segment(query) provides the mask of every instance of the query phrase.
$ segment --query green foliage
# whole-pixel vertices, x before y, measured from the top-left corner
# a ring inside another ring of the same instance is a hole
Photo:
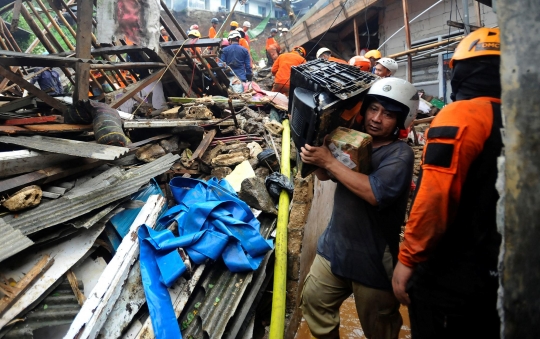
[[[19,40],[16,40],[20,48],[23,52],[26,51],[37,37],[36,35],[32,33],[27,40],[23,41]],[[51,26],[50,29],[53,35],[65,51],[69,50],[67,45],[61,36],[56,30],[54,26]],[[64,35],[65,35],[72,45],[75,46],[76,40],[71,34],[68,28],[57,22]],[[20,15],[18,27],[28,32],[32,32],[31,28],[22,15]],[[30,52],[33,54],[43,54],[49,51],[40,43]],[[8,12],[1,16],[5,21],[11,23],[13,14],[12,12]],[[48,23],[50,22],[47,16],[42,12],[40,15],[44,23]],[[42,30],[45,29],[37,19],[35,21],[37,26]],[[54,19],[57,15],[53,12],[50,12]],[[76,32],[76,25],[73,25],[72,29]],[[47,3],[46,5],[49,9],[50,8]]]

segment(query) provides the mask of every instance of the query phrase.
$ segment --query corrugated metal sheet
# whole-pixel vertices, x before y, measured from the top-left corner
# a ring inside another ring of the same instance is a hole
[[[2,236],[2,240],[3,244],[0,248],[0,262],[14,254],[19,252],[33,244],[33,243],[30,239],[22,234],[21,231],[13,228],[0,219],[0,235]]]
[[[47,330],[53,331],[58,338],[60,333],[57,333],[65,327],[63,325],[68,325],[65,328],[66,333],[69,325],[75,317],[81,307],[79,305],[71,287],[66,280],[55,289],[40,303],[31,311],[23,317],[25,320],[12,326],[10,331],[5,334],[4,339],[16,339],[51,338],[44,333]],[[82,282],[79,281],[79,289],[83,289]]]
[[[250,308],[254,298],[246,298],[247,294],[257,293],[261,284],[252,284],[254,276],[264,274],[271,252],[269,252],[257,272],[241,273],[233,273],[229,271],[222,261],[217,261],[213,267],[208,266],[208,272],[192,296],[189,303],[184,310],[179,321],[184,338],[220,338],[229,336],[229,331],[234,327],[235,332],[239,330],[239,326],[233,326],[231,320],[240,309]],[[260,216],[262,234],[268,237],[274,224],[275,216]],[[234,318],[236,322],[242,323],[244,319]]]
[[[65,196],[56,200],[50,201],[24,213],[19,214],[16,219],[13,215],[5,216],[4,221],[11,227],[19,230],[25,235],[31,234],[38,231],[70,220],[113,202],[136,192],[142,185],[146,183],[152,178],[167,171],[180,156],[168,154],[150,163],[142,166],[125,172],[121,177],[115,177],[114,181],[109,181],[109,186],[100,186],[99,188],[71,198]],[[3,238],[0,241],[0,248],[7,245]]]
[[[22,136],[15,137],[5,136],[0,137],[0,142],[22,146],[32,149],[75,156],[89,158],[104,160],[115,160],[128,152],[129,148],[99,144],[97,143],[85,142],[59,138],[35,135],[30,137]]]

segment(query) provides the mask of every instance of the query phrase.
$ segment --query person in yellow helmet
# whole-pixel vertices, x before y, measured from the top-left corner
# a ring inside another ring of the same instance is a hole
[[[371,67],[374,73],[374,69],[378,60],[381,59],[382,55],[380,51],[376,50],[370,50],[363,56],[368,59],[369,59],[371,63]]]
[[[394,293],[402,304],[408,305],[413,339],[442,338],[500,338],[500,321],[497,309],[499,278],[498,262],[501,237],[497,230],[497,204],[499,196],[495,186],[498,175],[497,160],[501,153],[503,145],[501,134],[503,119],[501,112],[500,49],[500,32],[498,28],[480,28],[467,36],[459,43],[449,64],[452,70],[451,83],[453,102],[442,109],[431,123],[423,151],[421,171],[408,221],[398,255],[398,262],[394,270],[392,281]]]
[[[238,22],[234,21],[231,21],[230,26],[230,30],[231,32],[237,30],[239,26]]]

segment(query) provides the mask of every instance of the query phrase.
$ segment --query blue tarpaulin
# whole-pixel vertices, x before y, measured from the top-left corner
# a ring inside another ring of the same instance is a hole
[[[188,178],[178,177],[171,180],[169,184],[177,205],[168,210],[158,221],[158,227],[165,227],[176,220],[178,224],[179,237],[175,237],[170,230],[156,231],[145,225],[141,226],[138,233],[140,244],[140,262],[142,279],[153,327],[157,339],[170,339],[181,338],[181,334],[167,289],[185,272],[186,268],[176,248],[183,248],[195,264],[203,264],[207,259],[216,260],[221,257],[231,272],[242,272],[254,270],[258,268],[266,252],[273,248],[272,242],[264,239],[259,231],[260,225],[246,203],[239,199],[234,190],[226,180],[211,179],[207,182]]]

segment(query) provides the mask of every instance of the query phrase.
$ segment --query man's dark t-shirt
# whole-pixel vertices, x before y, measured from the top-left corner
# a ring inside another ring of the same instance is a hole
[[[393,288],[383,264],[383,255],[388,244],[395,265],[398,251],[400,230],[404,220],[414,164],[414,154],[411,148],[404,142],[398,140],[390,144],[373,149],[372,160],[373,171],[369,176],[370,185],[379,206],[373,206],[350,191],[339,182],[335,192],[332,217],[326,229],[319,239],[317,252],[331,263],[332,272],[336,275],[358,282],[369,287],[387,290]]]

